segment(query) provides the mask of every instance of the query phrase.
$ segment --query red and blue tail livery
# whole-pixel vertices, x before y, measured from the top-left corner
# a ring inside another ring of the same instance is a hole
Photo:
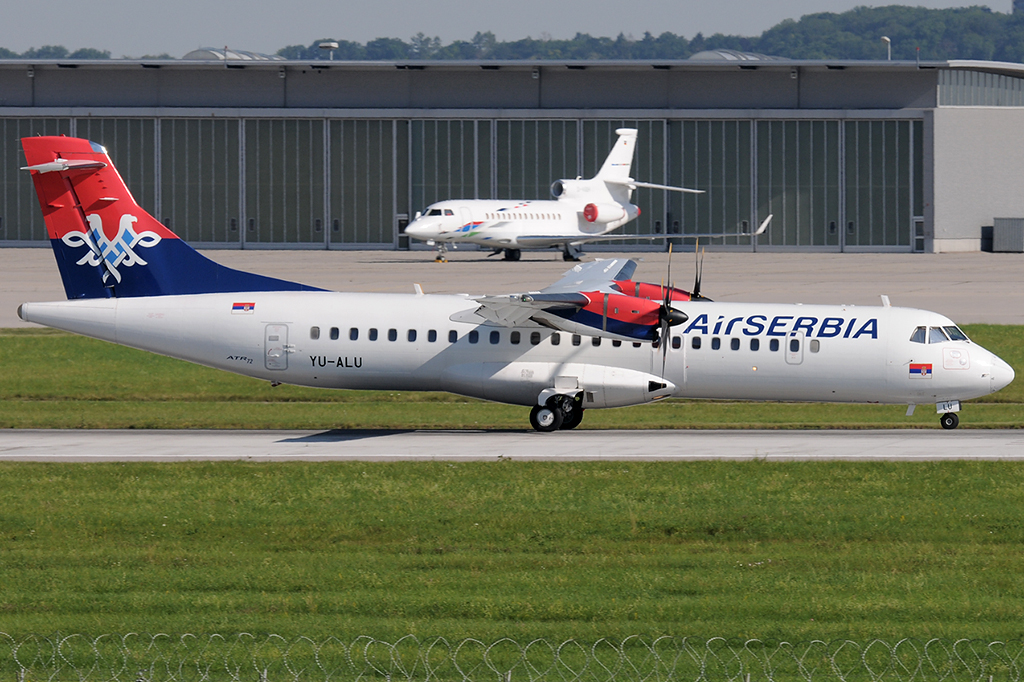
[[[84,299],[256,291],[297,291],[317,289],[296,283],[235,270],[219,265],[198,253],[138,205],[112,163],[104,147],[89,140],[59,136],[22,138],[22,145],[40,203],[44,219],[68,299]]]

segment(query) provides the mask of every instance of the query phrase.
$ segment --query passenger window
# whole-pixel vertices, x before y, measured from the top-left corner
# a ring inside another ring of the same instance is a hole
[[[581,336],[577,334],[573,334],[572,337],[572,345],[575,346],[580,346],[581,342]]]
[[[330,340],[338,340],[340,335],[339,328],[333,326],[330,330]]]
[[[750,341],[750,350],[753,351],[758,351],[759,349],[759,339],[757,338],[752,338]]]
[[[310,338],[313,340],[318,340],[320,336],[320,329],[317,325],[310,328]]]
[[[740,347],[740,339],[733,337],[730,342],[730,346],[733,351],[738,351]]]
[[[943,328],[951,340],[956,341],[969,341],[968,337],[956,326],[947,326]]]
[[[942,343],[948,340],[946,336],[944,331],[939,327],[931,327],[929,330],[929,343],[932,344]]]
[[[489,335],[489,340],[491,344],[498,344],[500,340],[500,332],[496,330],[492,330]]]
[[[350,329],[350,340],[354,341],[358,340],[359,333],[357,328],[354,327]]]
[[[811,340],[809,345],[809,349],[811,353],[818,353],[820,349],[820,341],[816,339]]]
[[[558,332],[554,332],[551,336],[551,345],[556,346],[560,344],[560,335]]]
[[[779,343],[778,339],[771,339],[769,346],[770,351],[775,352],[779,351]]]
[[[716,337],[713,337],[712,340],[711,344],[712,350],[719,350],[721,345],[720,338]]]
[[[694,349],[701,349],[702,337],[698,336],[692,337],[691,346]]]
[[[541,336],[540,332],[535,331],[530,334],[530,341],[531,345],[538,345],[541,340]],[[553,344],[556,343],[553,339]]]
[[[616,339],[612,341],[613,348],[614,347],[621,347],[623,341]]]
[[[432,343],[436,342],[437,338],[437,331],[432,329],[428,331],[428,342]]]
[[[456,331],[454,330],[450,330],[448,334],[448,339],[449,343],[456,343],[458,339],[458,335]]]
[[[510,334],[510,343],[513,345],[519,345],[521,337],[519,331],[512,331]]]
[[[376,341],[378,337],[378,330],[375,328],[370,328],[368,334],[369,340],[372,341]]]
[[[634,348],[640,348],[642,344],[639,342],[633,342],[633,344],[632,344]]]
[[[407,338],[409,342],[415,342],[417,338],[417,331],[413,329],[409,329],[411,330],[408,330]]]
[[[794,353],[799,352],[800,348],[800,341],[796,338],[791,338],[789,344],[789,350]]]
[[[678,349],[682,346],[682,341],[681,337],[675,335],[672,339],[672,348],[674,349]]]
[[[601,338],[599,337],[592,337],[592,345],[596,347],[601,345]]]
[[[910,338],[910,341],[915,343],[926,344],[926,327],[920,326],[915,329]]]
[[[388,340],[392,342],[396,341],[397,339],[397,330],[393,328],[388,330]]]
[[[479,332],[476,330],[471,330],[468,336],[469,342],[472,344],[476,344],[479,339]]]

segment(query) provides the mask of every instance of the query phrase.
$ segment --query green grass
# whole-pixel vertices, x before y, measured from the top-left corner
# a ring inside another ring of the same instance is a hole
[[[273,632],[285,635],[395,638],[410,633],[423,637],[595,639],[639,633],[799,640],[943,638],[1020,639],[1024,634],[1024,466],[1016,463],[529,463],[504,461],[488,463],[358,463],[0,464],[0,630],[16,635],[31,632]]]
[[[48,330],[0,330],[0,364],[4,375],[0,387],[0,428],[270,428],[274,429],[373,428],[527,428],[527,410],[439,393],[400,393],[376,391],[335,391],[286,386],[272,387],[268,383],[90,339]],[[672,401],[633,408],[589,411],[582,428],[863,428],[886,427],[939,428],[934,410],[923,404],[912,418],[906,418],[902,406],[684,401]],[[965,405],[960,427],[1018,428],[1024,425],[1024,381],[1019,379],[1001,392]],[[1024,377],[1024,327],[973,325],[966,328],[974,340],[1000,355]]]

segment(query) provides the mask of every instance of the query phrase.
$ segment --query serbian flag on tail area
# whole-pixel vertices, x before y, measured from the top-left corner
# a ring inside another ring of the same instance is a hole
[[[232,314],[248,314],[253,312],[255,307],[255,302],[235,302],[232,306]],[[929,367],[929,373],[930,371],[930,364]]]
[[[915,378],[930,379],[932,376],[932,364],[928,363],[910,363],[909,368],[909,374],[910,378]]]

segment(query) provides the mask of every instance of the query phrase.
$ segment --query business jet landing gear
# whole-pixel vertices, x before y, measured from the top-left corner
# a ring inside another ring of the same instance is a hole
[[[550,432],[558,430],[568,430],[577,427],[583,420],[582,393],[575,396],[567,395],[556,395],[547,400],[544,405],[536,405],[531,409],[530,420],[531,424],[535,430],[543,432]]]
[[[566,244],[563,253],[563,260],[566,261],[576,262],[580,260],[580,256],[582,255],[582,251],[579,246],[575,246],[570,244]]]
[[[957,428],[959,422],[958,415],[952,412],[941,414],[940,423],[943,429],[951,430]]]
[[[435,262],[442,263],[448,262],[447,255],[447,245],[443,242],[437,242],[436,247],[436,251]]]
[[[504,254],[503,259],[507,261],[519,261],[521,256],[521,249],[504,249]]]

